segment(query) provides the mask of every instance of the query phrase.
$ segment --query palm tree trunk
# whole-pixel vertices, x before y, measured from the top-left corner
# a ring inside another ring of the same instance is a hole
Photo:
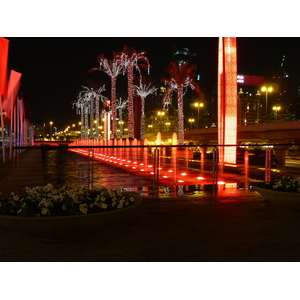
[[[184,143],[184,122],[183,105],[183,85],[180,85],[178,88],[178,95],[177,93],[178,101],[178,117],[179,121],[178,136],[178,143],[181,145],[185,144]]]
[[[113,139],[117,138],[117,129],[116,118],[117,114],[116,109],[116,78],[117,77],[113,76],[111,78],[111,100],[112,118],[112,135]]]
[[[84,128],[85,128],[84,125],[84,109],[82,105],[81,107],[81,138],[85,138],[84,131],[85,133]]]
[[[93,134],[94,131],[93,130],[95,124],[94,123],[94,104],[93,106],[94,102],[92,101],[90,101],[90,136],[88,137],[92,138],[90,137],[94,137]]]
[[[128,75],[128,138],[134,138],[134,118],[133,99],[133,65],[131,64],[129,64],[127,71],[128,69],[127,77]]]
[[[145,98],[141,96],[141,118],[140,133],[140,139],[143,140],[144,140],[144,112],[145,102]]]
[[[99,128],[100,124],[99,119],[100,121],[99,114],[99,96],[97,96],[96,99],[95,118],[96,116],[96,125],[95,123],[96,129],[95,127],[96,131],[96,137],[94,138],[99,139]]]
[[[85,120],[85,138],[88,138],[88,107],[84,107],[85,113],[84,112]]]

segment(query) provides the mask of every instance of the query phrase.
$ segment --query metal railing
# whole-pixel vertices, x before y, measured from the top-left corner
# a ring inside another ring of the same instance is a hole
[[[25,147],[14,147],[13,164],[13,191],[19,191],[25,186],[52,183],[46,173],[50,165],[59,172],[64,172],[63,165],[60,165],[58,156],[62,153],[73,156],[73,162],[79,170],[74,171],[67,170],[67,174],[56,174],[57,179],[62,182],[67,176],[72,183],[74,172],[83,171],[78,175],[89,188],[97,184],[109,185],[106,187],[133,188],[142,188],[146,183],[149,191],[153,196],[157,197],[159,193],[159,188],[170,186],[174,187],[191,186],[209,186],[213,192],[219,189],[220,182],[233,183],[230,175],[235,174],[236,181],[249,182],[249,179],[264,180],[271,180],[283,174],[279,172],[272,172],[272,163],[273,155],[270,147],[275,145],[257,145],[257,147],[268,146],[265,151],[264,166],[249,166],[248,151],[244,151],[242,158],[236,165],[220,164],[218,154],[220,148],[236,146],[241,148],[241,145],[172,145],[168,146],[160,145],[142,146],[138,145],[122,146],[96,146],[92,145],[80,146],[70,146],[66,145],[54,146],[49,145]],[[57,155],[52,156],[58,161],[52,162],[44,154],[53,150]],[[204,156],[196,150],[204,147],[209,147],[211,151]],[[100,166],[105,166],[105,174],[101,177]],[[127,186],[120,186],[125,183],[120,178],[126,177],[126,173],[128,178],[125,182]],[[297,176],[285,169],[283,173],[293,176]],[[76,162],[74,157],[81,157],[81,163]],[[280,146],[291,146],[296,144],[280,144]],[[36,150],[40,150],[41,155],[39,158]],[[146,181],[137,182],[143,177]],[[109,182],[108,177],[115,177]]]

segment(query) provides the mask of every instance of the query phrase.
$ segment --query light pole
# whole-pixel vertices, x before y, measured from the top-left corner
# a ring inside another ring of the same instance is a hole
[[[82,122],[78,122],[78,132],[79,132],[78,136],[80,136],[81,135],[82,127],[81,128]]]
[[[162,123],[163,123],[162,117],[163,118],[165,114],[165,112],[161,111],[163,112],[159,111],[158,111],[157,115],[159,116],[159,130],[162,131],[161,124]]]
[[[166,122],[165,124],[167,127],[167,132],[169,132],[169,126],[172,124],[170,122]]]
[[[192,118],[191,118],[187,121],[189,121],[191,125],[191,130],[192,128],[192,126],[195,120]]]
[[[53,123],[54,122],[50,121],[50,142],[52,139],[52,127]]]
[[[120,139],[122,139],[123,135],[123,129],[124,121],[119,121],[120,129],[119,128],[120,132]]]
[[[282,108],[279,106],[273,106],[273,110],[275,111],[276,118],[275,119],[277,123],[278,115],[278,111]]]
[[[267,119],[267,107],[268,97],[268,93],[273,91],[273,88],[271,87],[267,87],[265,86],[261,88],[261,91],[266,93],[266,104],[265,109],[266,121]]]
[[[194,106],[197,107],[197,117],[198,129],[199,127],[199,120],[200,122],[199,117],[199,108],[201,107],[202,108],[203,107],[203,103],[199,103],[198,102],[194,103]]]

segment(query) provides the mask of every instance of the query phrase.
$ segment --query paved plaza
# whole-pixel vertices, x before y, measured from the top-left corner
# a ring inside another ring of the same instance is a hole
[[[298,262],[300,258],[300,222],[299,213],[287,210],[270,203],[257,192],[252,190],[241,190],[233,189],[219,190],[214,194],[208,191],[197,191],[175,196],[161,196],[157,199],[150,196],[143,196],[143,203],[126,219],[106,228],[80,241],[64,243],[48,243],[36,238],[16,233],[0,227],[0,261],[5,262]],[[8,165],[1,170],[0,188],[4,188],[3,183],[9,176]]]

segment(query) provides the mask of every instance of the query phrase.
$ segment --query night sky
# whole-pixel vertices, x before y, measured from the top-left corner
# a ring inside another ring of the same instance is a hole
[[[30,100],[33,124],[39,124],[52,122],[60,130],[64,130],[67,126],[78,122],[80,118],[72,107],[72,102],[76,101],[78,93],[82,90],[81,86],[88,86],[87,79],[95,76],[88,73],[89,68],[98,66],[97,55],[103,52],[107,58],[111,58],[112,52],[121,50],[124,45],[134,46],[138,50],[146,50],[151,66],[151,77],[158,83],[172,57],[173,50],[185,47],[197,53],[197,71],[201,76],[200,86],[205,85],[206,81],[212,78],[216,83],[218,37],[190,37],[186,38],[168,37],[132,37],[128,38],[108,37],[87,37],[83,38],[71,37],[64,38],[46,37],[42,38],[36,37],[32,38],[22,37],[5,37],[10,40],[9,51],[9,69],[22,73],[22,85],[20,91],[28,96]],[[238,37],[237,41],[238,49],[238,73],[245,75],[269,76],[274,74],[279,68],[282,56],[286,54],[286,70],[298,84],[300,77],[300,60],[299,56],[300,50],[299,38],[272,38]],[[108,76],[102,74],[107,88],[110,81]]]

